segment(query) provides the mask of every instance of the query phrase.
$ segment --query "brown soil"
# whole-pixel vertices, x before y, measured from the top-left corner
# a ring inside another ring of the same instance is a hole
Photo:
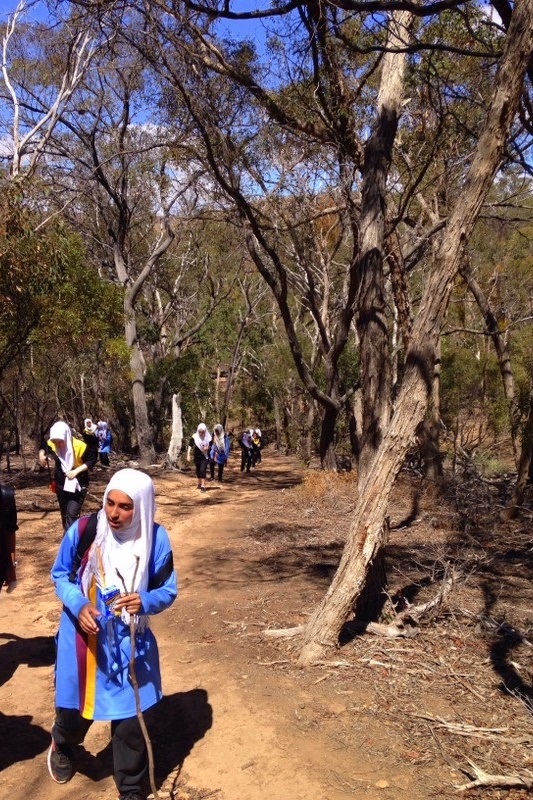
[[[322,597],[334,572],[349,524],[355,489],[352,478],[301,470],[295,460],[267,451],[261,465],[249,476],[242,476],[233,459],[224,484],[209,484],[205,495],[197,491],[192,473],[153,472],[157,490],[158,520],[167,527],[173,545],[181,592],[175,605],[152,621],[160,646],[165,699],[147,718],[153,744],[159,795],[176,800],[347,800],[351,798],[409,800],[458,797],[455,787],[468,782],[469,760],[490,774],[512,775],[533,770],[531,647],[516,631],[527,632],[533,618],[532,569],[533,540],[529,523],[497,523],[487,528],[480,518],[490,499],[480,495],[469,505],[463,482],[447,497],[424,497],[415,513],[416,481],[403,474],[391,505],[391,538],[387,554],[390,590],[418,603],[436,595],[441,565],[452,562],[465,573],[434,620],[422,625],[416,638],[352,637],[324,663],[305,670],[296,667],[298,641],[264,638],[263,630],[302,624]],[[1,592],[0,670],[0,797],[12,800],[115,799],[108,724],[96,722],[90,730],[72,784],[54,785],[47,773],[46,756],[53,713],[53,640],[59,609],[48,574],[62,534],[54,496],[48,492],[46,474],[22,473],[4,477],[15,481],[19,512],[18,585],[12,593]],[[526,789],[487,788],[470,790],[458,796],[524,799]],[[97,467],[85,512],[98,507],[109,472]]]

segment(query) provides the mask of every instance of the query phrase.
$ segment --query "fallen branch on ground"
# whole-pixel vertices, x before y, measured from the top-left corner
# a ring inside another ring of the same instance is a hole
[[[437,727],[443,728],[454,734],[467,737],[487,739],[513,744],[527,744],[531,743],[531,736],[519,737],[512,737],[502,736],[501,734],[508,732],[508,728],[485,728],[472,725],[466,723],[450,722],[440,717],[427,714],[410,713],[409,716],[419,719],[423,719],[431,723]]]
[[[301,625],[290,628],[278,629],[267,629],[261,632],[261,635],[267,638],[294,638],[304,634],[305,626]]]
[[[361,621],[355,620],[349,623],[350,629],[355,633],[369,633],[390,638],[402,637],[407,638],[417,636],[419,623],[422,618],[439,609],[456,581],[456,575],[452,569],[449,574],[446,572],[438,593],[435,597],[425,603],[410,607],[397,614],[389,624],[367,621]],[[266,638],[295,638],[303,635],[305,628],[304,624],[290,628],[280,629],[269,629],[262,631],[261,635]]]
[[[474,764],[469,758],[468,761],[472,767],[472,771],[462,770],[467,774],[473,774],[476,778],[466,784],[455,787],[457,792],[462,792],[473,788],[482,787],[494,786],[510,788],[524,788],[529,789],[533,788],[533,774],[529,773],[522,775],[492,775],[485,772]]]
[[[449,573],[447,569],[439,591],[435,597],[425,603],[416,606],[412,606],[397,614],[395,621],[403,621],[408,618],[418,622],[421,618],[426,616],[431,612],[440,609],[443,602],[450,592],[457,580],[455,572],[452,568]]]
[[[419,631],[419,623],[421,619],[439,610],[444,600],[448,595],[457,579],[455,573],[452,569],[448,574],[447,570],[437,595],[425,603],[409,607],[396,615],[392,621],[388,624],[373,622],[355,621],[350,624],[351,629],[357,633],[369,633],[389,638],[403,637],[408,638],[416,636]]]

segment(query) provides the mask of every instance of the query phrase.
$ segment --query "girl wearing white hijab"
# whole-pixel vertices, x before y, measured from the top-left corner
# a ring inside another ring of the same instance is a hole
[[[189,463],[191,459],[191,452],[193,452],[197,481],[198,480],[197,488],[205,492],[205,482],[209,457],[210,448],[212,437],[204,423],[199,423],[197,430],[190,439],[186,459]]]
[[[171,548],[166,529],[154,522],[155,503],[153,482],[145,473],[129,468],[114,473],[105,491],[102,509],[98,513],[94,540],[81,559],[80,567],[74,576],[72,567],[78,548],[79,537],[88,525],[87,517],[80,519],[65,534],[51,574],[63,606],[57,639],[55,702],[56,713],[48,759],[49,772],[56,782],[65,783],[74,775],[73,747],[82,742],[93,720],[111,720],[115,781],[122,800],[139,800],[147,770],[147,757],[144,740],[137,716],[135,694],[129,670],[132,645],[140,706],[143,711],[159,701],[162,695],[157,643],[149,626],[149,617],[170,606],[178,595]],[[135,633],[133,644],[130,635],[133,629]]]
[[[228,458],[230,450],[230,443],[229,438],[225,432],[223,427],[220,423],[214,426],[213,437],[210,452],[210,476],[213,481],[215,472],[215,463],[217,466],[217,481],[222,483],[224,467]]]
[[[41,466],[49,468],[51,457],[54,464],[54,477],[64,532],[79,517],[84,500],[87,493],[89,481],[89,472],[95,465],[98,457],[97,442],[96,437],[91,434],[84,434],[82,439],[73,436],[70,427],[63,421],[58,421],[51,426],[49,439],[39,451],[39,461]]]
[[[99,444],[98,449],[100,463],[104,466],[110,467],[109,454],[111,452],[112,434],[106,421],[100,420],[97,424],[97,436]]]

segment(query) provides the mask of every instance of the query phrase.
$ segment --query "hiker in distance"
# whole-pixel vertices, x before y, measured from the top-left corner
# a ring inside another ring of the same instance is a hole
[[[241,472],[249,473],[252,466],[253,454],[253,445],[251,431],[253,429],[247,429],[243,431],[239,441],[241,449],[241,464],[240,468]]]
[[[97,514],[81,518],[70,527],[63,538],[51,575],[59,598],[63,604],[58,631],[55,676],[55,719],[47,762],[51,777],[58,783],[67,783],[75,772],[75,746],[81,744],[93,720],[111,720],[114,776],[120,800],[143,800],[148,769],[147,749],[137,714],[136,699],[142,712],[154,705],[162,698],[161,679],[157,643],[149,625],[149,617],[169,607],[177,596],[177,586],[171,547],[166,530],[154,521],[155,495],[152,479],[142,471],[126,468],[114,473],[105,490],[102,509]],[[134,669],[137,689],[130,674],[130,654],[133,647],[134,651]]]
[[[107,422],[100,419],[97,424],[97,430],[96,434],[98,441],[98,451],[100,464],[108,467],[110,466],[109,455],[111,451],[112,439],[112,434]]]
[[[38,459],[41,466],[49,469],[52,463],[54,467],[53,481],[58,500],[64,531],[79,517],[87,493],[89,482],[89,472],[97,462],[98,454],[98,443],[94,432],[88,432],[84,429],[83,438],[74,437],[70,428],[64,421],[58,421],[51,426],[49,438],[39,451]]]
[[[219,423],[214,427],[210,450],[209,459],[210,479],[214,481],[215,473],[215,465],[217,469],[217,481],[222,483],[224,468],[229,456],[230,450],[230,441],[228,436],[225,432],[223,426]]]
[[[205,492],[205,482],[207,471],[211,443],[212,439],[207,427],[204,423],[200,423],[189,442],[186,459],[189,464],[191,460],[191,452],[193,455],[197,480],[198,481],[197,488]]]
[[[256,466],[256,465],[261,463],[262,459],[261,451],[262,447],[262,438],[261,431],[258,427],[254,429],[250,429],[250,431],[252,442],[252,466]]]

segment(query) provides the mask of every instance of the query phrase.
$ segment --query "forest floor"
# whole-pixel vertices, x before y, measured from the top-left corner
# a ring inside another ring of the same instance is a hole
[[[419,478],[402,472],[390,506],[391,537],[387,550],[389,591],[417,604],[437,595],[443,564],[453,564],[460,577],[437,615],[410,638],[352,637],[321,664],[303,670],[297,666],[298,641],[264,638],[263,631],[303,624],[323,595],[338,563],[355,500],[354,477],[303,469],[295,459],[266,450],[262,463],[248,476],[240,474],[234,455],[222,484],[210,483],[205,493],[197,492],[193,473],[150,470],[157,488],[158,520],[167,527],[173,546],[181,591],[175,605],[152,621],[160,648],[165,698],[147,717],[154,753],[158,795],[175,800],[387,800],[469,797],[514,800],[529,796],[526,788],[486,787],[457,791],[471,780],[474,764],[491,775],[531,775],[533,771],[533,650],[526,636],[533,624],[533,538],[531,518],[502,523],[493,486],[477,494],[462,480],[443,493],[427,492],[418,497]],[[57,786],[47,775],[46,757],[53,714],[53,638],[60,610],[48,574],[61,537],[59,513],[45,473],[16,471],[0,478],[15,485],[19,512],[18,583],[13,593],[0,593],[0,798],[7,800],[61,800],[68,797],[115,800],[108,723],[94,723],[79,754],[78,771],[70,784]],[[85,512],[98,509],[109,472],[99,466],[94,472]]]

